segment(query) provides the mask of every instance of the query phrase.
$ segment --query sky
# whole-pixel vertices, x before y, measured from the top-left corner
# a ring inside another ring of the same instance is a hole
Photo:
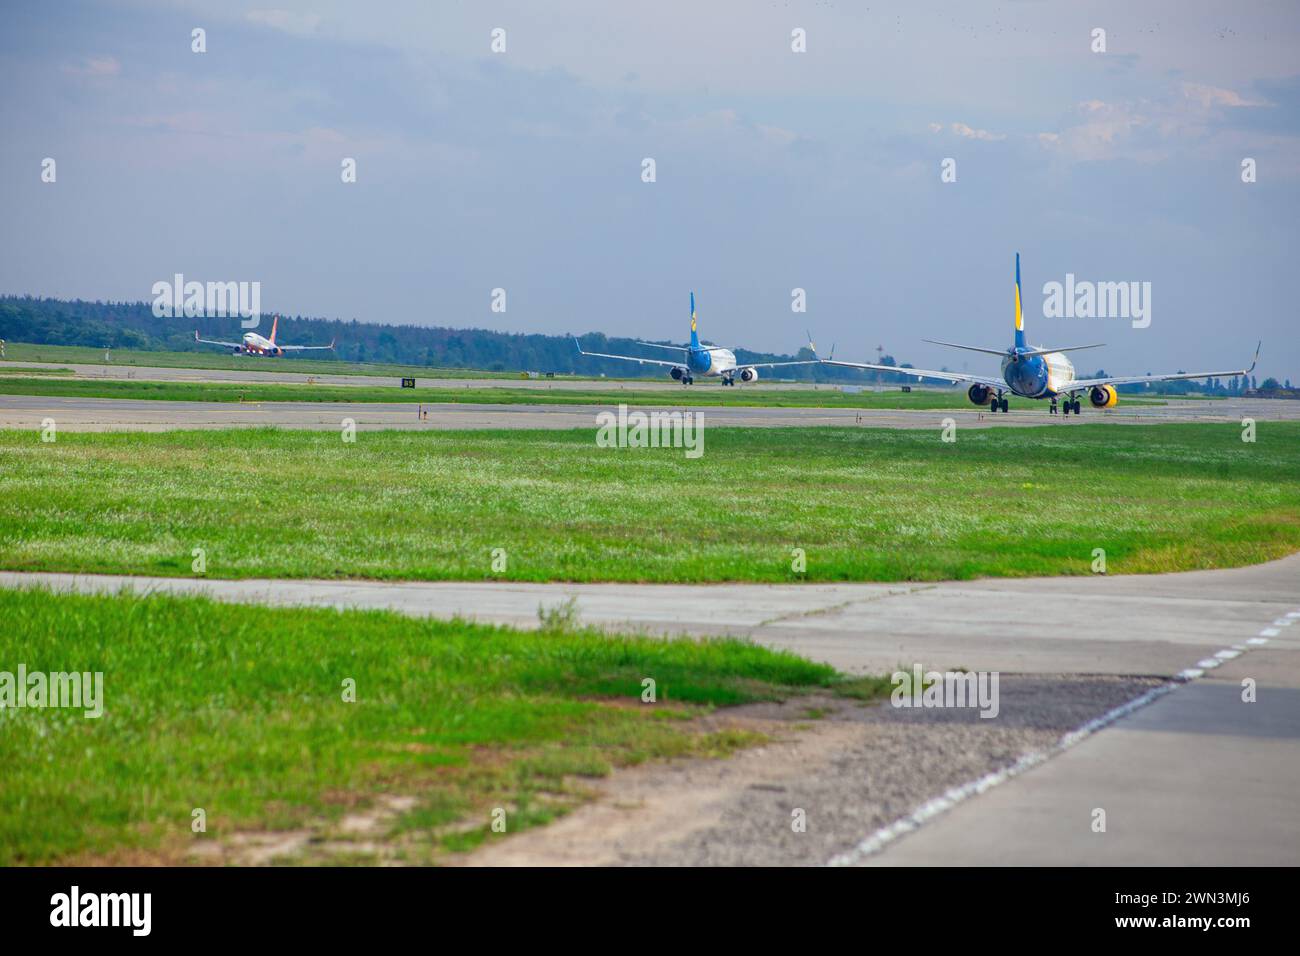
[[[1113,374],[1243,367],[1262,338],[1259,374],[1300,379],[1295,283],[1300,194],[1300,8],[1295,2],[837,2],[789,0],[473,2],[75,2],[55,5],[8,0],[0,9],[0,293],[148,301],[158,280],[260,281],[263,309],[363,321],[684,340],[692,289],[706,340],[787,354],[804,344],[806,329],[843,359],[873,360],[878,348],[916,366],[992,371],[995,359],[923,343],[926,337],[999,348],[1011,343],[1014,253],[1021,253],[1027,337],[1040,346],[1107,343],[1078,362]],[[1044,316],[1045,283],[1150,282],[1150,320]],[[342,162],[355,159],[356,182],[343,182]],[[194,29],[204,30],[207,52],[192,51]],[[55,182],[42,181],[44,159],[55,159]],[[493,311],[493,289],[505,289],[505,311]],[[805,312],[792,311],[794,289],[804,289]],[[493,30],[504,30],[505,51],[493,51]]]

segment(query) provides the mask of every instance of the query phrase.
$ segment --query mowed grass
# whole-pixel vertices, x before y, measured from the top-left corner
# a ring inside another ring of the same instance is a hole
[[[334,433],[268,430],[93,434],[63,433],[43,444],[38,432],[0,432],[0,569],[191,575],[195,549],[202,549],[208,576],[681,582],[911,580],[1091,573],[1094,548],[1104,549],[1109,573],[1142,573],[1240,565],[1272,559],[1300,549],[1300,423],[1261,423],[1255,443],[1245,443],[1236,424],[1097,425],[1051,428],[959,429],[955,443],[942,443],[939,430],[793,428],[705,430],[704,456],[688,460],[681,449],[599,449],[594,431],[359,432],[351,445]],[[806,555],[806,573],[791,569],[796,548]]]
[[[722,387],[717,381],[667,389],[639,389],[632,382],[619,389],[560,387],[555,388],[488,386],[402,388],[396,381],[390,387],[304,384],[157,382],[87,379],[22,378],[18,375],[0,376],[0,394],[166,401],[226,402],[284,402],[474,404],[635,405],[713,407],[806,407],[881,409],[948,409],[972,407],[964,389],[918,389],[905,393],[897,386],[881,391],[844,392],[837,386],[823,384],[815,389],[782,388],[778,385]],[[1048,403],[1011,396],[1009,410],[1048,413]],[[1165,398],[1124,398],[1126,404],[1166,404]]]
[[[759,739],[750,730],[702,730],[688,720],[718,705],[781,698],[821,687],[861,694],[861,681],[845,682],[830,667],[737,641],[660,640],[583,631],[562,619],[534,632],[369,612],[254,608],[191,598],[57,595],[31,590],[0,592],[0,671],[103,672],[103,717],[88,720],[80,709],[0,709],[0,865],[64,862],[177,862],[198,847],[239,834],[307,828],[315,839],[348,840],[342,816],[373,810],[378,794],[416,798],[363,839],[384,844],[385,857],[430,863],[445,848],[466,849],[489,835],[492,809],[505,809],[508,833],[545,821],[583,799],[580,777],[600,777],[615,767],[671,756],[723,754]],[[194,809],[206,811],[206,834],[191,832]],[[644,678],[655,680],[657,703],[642,703]],[[343,699],[347,680],[355,682],[355,701]]]
[[[459,368],[439,368],[382,363],[360,363],[329,359],[279,357],[272,359],[236,355],[217,348],[206,351],[156,351],[125,349],[110,349],[108,362],[103,348],[7,342],[3,361],[22,362],[41,362],[121,366],[296,372],[305,374],[423,376],[493,378],[518,378],[518,373],[482,371]]]

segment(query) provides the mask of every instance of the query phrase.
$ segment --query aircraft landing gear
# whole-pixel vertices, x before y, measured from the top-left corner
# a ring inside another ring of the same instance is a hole
[[[734,386],[735,384],[734,376],[727,376],[722,378],[722,386]]]
[[[1049,414],[1052,415],[1058,414],[1058,405],[1057,401],[1054,397],[1051,401],[1049,409]]]
[[[693,384],[693,377],[688,375],[682,377],[681,381],[684,386],[687,386]]]
[[[998,396],[993,399],[990,404],[990,410],[995,413],[1000,412],[1007,413],[1009,409],[1008,400],[1004,397]]]

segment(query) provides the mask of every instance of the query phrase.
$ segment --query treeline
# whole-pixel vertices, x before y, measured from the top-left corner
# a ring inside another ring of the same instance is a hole
[[[667,368],[580,356],[568,336],[498,332],[489,330],[381,324],[281,315],[277,340],[287,343],[315,345],[337,340],[336,352],[310,353],[313,359],[502,371],[525,371],[607,375],[611,377],[666,377]],[[238,341],[244,331],[235,319],[155,317],[151,303],[71,300],[0,295],[0,339],[30,343],[160,351],[212,351],[193,341],[196,327],[205,338]],[[590,332],[579,337],[585,350],[663,358],[666,353],[638,346],[634,340]],[[808,366],[779,370],[783,379],[863,381],[863,374],[852,370]],[[738,362],[788,361],[812,358],[807,348],[792,356],[736,349]],[[257,331],[269,336],[271,318],[265,315]],[[902,381],[902,376],[884,375],[882,381]]]
[[[497,371],[533,371],[621,377],[664,377],[668,371],[662,367],[580,356],[568,336],[510,333],[488,330],[371,323],[281,315],[278,340],[294,344],[324,344],[336,339],[336,352],[309,353],[314,359]],[[0,339],[27,343],[160,351],[212,351],[193,340],[196,327],[204,337],[237,341],[244,331],[236,319],[155,317],[151,303],[71,300],[0,295]],[[775,377],[812,381],[899,384],[916,381],[894,373],[876,373],[822,366],[793,367],[773,371]],[[1236,396],[1258,384],[1244,377],[1225,380],[1168,382],[1153,386],[1120,386],[1120,392],[1202,393]],[[580,336],[584,350],[663,358],[666,354],[637,345],[634,340],[590,332]],[[806,347],[793,356],[736,349],[738,362],[794,361],[813,357]],[[270,316],[264,316],[258,331],[269,336]],[[881,356],[881,364],[900,364],[888,354]],[[996,375],[996,360],[990,359],[988,373]],[[1264,388],[1281,384],[1270,380]]]

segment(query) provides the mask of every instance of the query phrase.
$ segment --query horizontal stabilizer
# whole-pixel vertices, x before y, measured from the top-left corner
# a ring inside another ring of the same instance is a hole
[[[1021,357],[1028,356],[1033,356],[1052,353],[1059,353],[1103,347],[1104,343],[1098,343],[1089,345],[1055,348],[1039,348],[1026,350],[1020,353]]]
[[[937,344],[972,351],[1001,356],[1007,354],[1007,349],[992,349],[979,347],[975,347],[953,343],[934,340],[922,340],[931,344]]]

